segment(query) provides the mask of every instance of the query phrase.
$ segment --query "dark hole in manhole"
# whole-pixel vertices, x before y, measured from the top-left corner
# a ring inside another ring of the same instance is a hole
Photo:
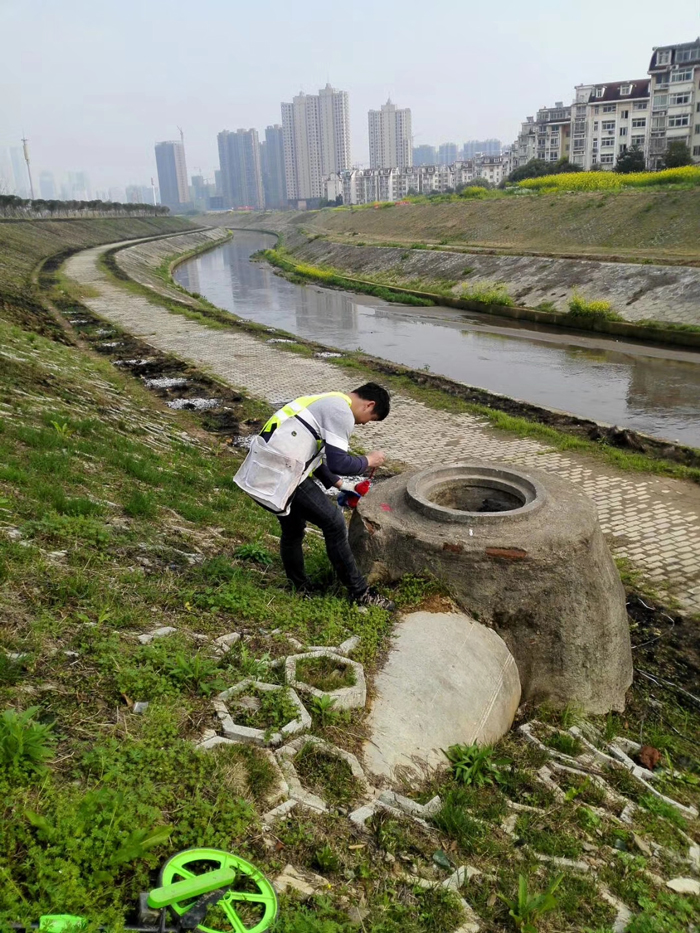
[[[514,489],[506,490],[484,483],[455,481],[439,485],[430,495],[431,501],[438,506],[460,511],[481,513],[490,512],[503,512],[512,511],[523,507],[526,503],[526,497]]]

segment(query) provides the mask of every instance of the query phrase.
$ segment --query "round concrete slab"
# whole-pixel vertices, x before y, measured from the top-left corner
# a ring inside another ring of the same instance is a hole
[[[509,730],[520,700],[521,690],[516,663],[504,642],[495,632],[465,614],[417,612],[404,616],[395,629],[393,645],[384,668],[375,679],[375,697],[369,718],[370,738],[363,750],[367,771],[390,778],[393,769],[423,763],[432,767],[446,762],[441,750],[453,744],[493,743]]]

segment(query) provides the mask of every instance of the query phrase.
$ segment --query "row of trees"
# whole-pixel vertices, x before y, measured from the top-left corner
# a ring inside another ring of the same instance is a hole
[[[117,216],[159,216],[169,213],[169,208],[163,205],[138,204],[132,203],[104,202],[100,200],[80,201],[73,200],[69,201],[36,199],[24,199],[17,196],[0,194],[0,216],[15,218],[42,218],[100,216],[106,215]]]
[[[507,183],[515,183],[525,179],[566,172],[578,172],[583,169],[564,158],[553,164],[539,159],[532,159],[526,164],[515,169],[508,177]],[[621,153],[618,158],[613,170],[618,173],[627,174],[638,172],[643,172],[647,170],[643,151],[639,147],[633,146]],[[670,142],[662,161],[662,168],[674,168],[693,164],[692,156],[688,145],[681,141]],[[603,167],[599,163],[592,166],[592,171],[602,171]]]

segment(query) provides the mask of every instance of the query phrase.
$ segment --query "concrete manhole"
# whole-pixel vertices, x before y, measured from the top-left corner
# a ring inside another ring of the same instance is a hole
[[[409,507],[430,518],[448,523],[499,522],[511,520],[533,512],[541,507],[546,497],[546,493],[542,485],[529,476],[511,469],[473,464],[458,464],[444,467],[433,467],[411,477],[406,486],[406,497]]]
[[[371,581],[392,582],[408,573],[431,575],[446,584],[451,594],[471,616],[497,631],[516,660],[525,701],[547,700],[557,705],[576,704],[587,712],[598,713],[624,708],[625,691],[632,681],[632,659],[624,590],[601,530],[595,506],[579,488],[554,475],[537,471],[520,472],[507,465],[470,462],[436,466],[413,475],[401,474],[378,485],[360,501],[350,524],[350,542],[359,564]]]

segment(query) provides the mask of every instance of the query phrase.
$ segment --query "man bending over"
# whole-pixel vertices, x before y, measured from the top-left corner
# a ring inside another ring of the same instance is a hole
[[[342,583],[347,587],[351,599],[359,604],[393,610],[394,604],[370,588],[357,566],[348,542],[347,528],[342,511],[319,487],[312,475],[327,488],[333,486],[350,492],[355,488],[341,477],[363,474],[385,462],[385,453],[373,450],[366,456],[353,456],[348,451],[350,436],[356,424],[384,420],[390,412],[390,398],[386,389],[374,383],[368,383],[347,394],[335,392],[297,398],[274,413],[256,439],[234,479],[238,486],[260,504],[277,515],[281,526],[281,557],[288,579],[300,591],[308,590],[309,584],[305,571],[302,544],[307,521],[319,527],[324,536],[328,557]]]

